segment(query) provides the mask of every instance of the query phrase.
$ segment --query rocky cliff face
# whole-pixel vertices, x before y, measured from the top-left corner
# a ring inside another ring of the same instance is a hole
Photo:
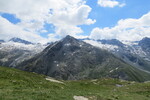
[[[148,37],[144,38],[140,41],[139,42],[139,46],[141,46],[142,50],[145,51],[148,56],[150,56],[150,38],[146,38]]]

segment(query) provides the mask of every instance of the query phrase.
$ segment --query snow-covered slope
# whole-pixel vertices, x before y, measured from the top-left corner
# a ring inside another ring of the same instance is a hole
[[[27,45],[22,43],[13,42],[9,41],[10,42],[5,42],[0,45],[0,50],[7,51],[9,51],[15,49],[26,50],[31,51],[35,51],[33,52],[37,53],[43,50],[44,48],[44,46],[40,44],[31,44]]]
[[[8,42],[4,42],[0,44],[0,65],[14,67],[17,65],[15,64],[21,63],[21,62],[30,58],[36,54],[42,51],[46,46],[44,46],[40,44],[30,44],[22,43],[11,41],[6,41]]]
[[[123,52],[127,52],[132,54],[137,55],[145,59],[146,60],[150,61],[150,59],[148,55],[147,56],[147,51],[146,53],[138,43],[137,41],[135,42],[127,41],[123,41],[122,46],[117,45],[119,44],[113,44],[115,43],[111,44],[110,42],[107,44],[107,42],[105,44],[99,40],[97,41],[98,40],[94,40],[90,39],[92,40],[88,39],[89,40],[84,39],[83,41],[92,45],[100,48],[103,49],[113,52],[119,52],[119,51]],[[109,42],[111,40],[108,40]],[[108,41],[106,40],[104,40],[106,41]]]
[[[150,52],[148,48],[147,46],[147,49],[145,50],[144,51],[141,45],[139,45],[139,41],[132,42],[130,41],[125,41],[121,42],[117,40],[114,39],[110,40],[98,40],[86,39],[82,39],[83,41],[92,45],[98,47],[102,49],[104,49],[114,54],[125,61],[126,62],[134,66],[145,70],[149,70],[150,72],[150,55],[149,57]],[[122,45],[118,45],[118,43],[120,44]],[[117,41],[119,42],[116,42]]]
[[[102,49],[105,49],[109,51],[114,51],[118,49],[118,46],[114,45],[107,44],[103,44],[100,42],[93,40],[84,40],[84,42],[88,43],[94,46],[98,47]]]

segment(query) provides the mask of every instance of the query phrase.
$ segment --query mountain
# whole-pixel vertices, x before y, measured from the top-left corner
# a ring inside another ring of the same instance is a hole
[[[18,68],[22,70],[39,73],[42,74],[59,79],[69,80],[90,79],[94,79],[104,77],[109,77],[122,79],[126,80],[143,81],[150,80],[150,74],[136,68],[126,63],[112,54],[107,51],[93,46],[80,40],[78,40],[70,36],[66,36],[65,38],[57,42],[51,44],[47,47],[40,53],[29,59],[19,64],[17,67]]]
[[[141,46],[142,50],[146,52],[145,53],[149,56],[150,56],[150,38],[146,38],[148,37],[144,38],[140,41],[139,42],[139,46]]]
[[[16,65],[27,59],[31,58],[34,55],[42,51],[42,50],[46,47],[40,44],[28,44],[17,42],[7,41],[0,44],[0,64],[1,66],[16,67]]]
[[[148,43],[149,38],[142,39],[141,41],[131,42],[127,42],[130,44],[125,44],[120,41],[115,39],[109,40],[95,40],[87,38],[85,39],[76,39],[72,37],[68,36],[67,37],[60,41],[52,43],[47,44],[47,45],[35,44],[27,44],[24,42],[7,41],[0,44],[0,64],[1,66],[5,66],[17,68],[24,70],[40,73],[60,79],[72,79],[70,80],[77,79],[82,79],[106,77],[111,77],[129,80],[133,80],[140,81],[148,80],[147,75],[142,73],[150,73],[150,56],[148,56],[148,49],[144,49],[143,48],[142,46],[146,45],[147,46],[145,48],[148,48],[149,41]],[[133,71],[136,77],[133,77],[133,73],[129,76],[130,72],[132,73]],[[49,46],[45,48],[48,44]],[[118,65],[116,64],[121,64],[122,65]],[[117,66],[121,66],[122,67],[117,67]],[[73,66],[73,70],[71,66]],[[27,67],[32,66],[29,68]],[[91,44],[86,44],[89,43]],[[106,63],[109,62],[108,64]],[[129,67],[124,67],[127,66]]]
[[[34,44],[30,42],[19,38],[13,37],[15,38],[11,38],[9,41],[20,43],[27,44],[27,45],[30,44]]]
[[[125,46],[124,45],[123,43],[116,39],[112,39],[108,40],[102,39],[104,40],[97,40],[97,41],[102,43],[103,44],[115,45],[121,47]]]
[[[0,42],[6,42],[4,40],[0,40]]]
[[[138,43],[140,42],[138,41],[132,42],[128,41],[124,42],[127,44],[125,44],[120,41],[115,39],[109,40],[102,40],[84,39],[85,42],[88,43],[92,45],[108,51],[112,53],[116,56],[124,61],[129,64],[135,67],[145,71],[149,71],[150,73],[150,57],[142,48]],[[150,42],[149,43],[150,45]]]
[[[0,44],[6,42],[4,40],[0,40]]]
[[[140,42],[139,40],[139,44],[142,48],[144,50],[148,48],[149,50],[150,46],[150,38],[147,37],[143,38]]]

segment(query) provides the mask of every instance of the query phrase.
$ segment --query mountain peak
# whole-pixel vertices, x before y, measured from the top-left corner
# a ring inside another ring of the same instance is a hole
[[[142,40],[146,41],[150,41],[150,38],[146,37],[141,40],[142,42]]]
[[[150,38],[146,37],[144,38],[140,41],[139,42],[140,47],[141,46],[144,51],[146,51],[150,52]]]
[[[68,35],[67,34],[66,38],[74,38],[72,36]]]
[[[62,39],[62,42],[65,43],[72,43],[79,42],[79,40],[69,35],[66,36],[66,37]]]
[[[147,37],[143,38],[140,42],[139,40],[139,45],[141,45],[145,44],[150,45],[150,38]]]
[[[30,42],[16,37],[13,38],[12,37],[9,41],[21,43],[28,44],[34,44]]]
[[[0,40],[0,43],[6,42],[4,40]]]
[[[68,39],[70,40],[74,39],[72,40],[77,39],[72,36],[68,35],[67,35],[63,40],[67,39],[68,41]]]

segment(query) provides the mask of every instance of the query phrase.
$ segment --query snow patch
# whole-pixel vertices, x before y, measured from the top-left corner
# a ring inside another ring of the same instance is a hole
[[[9,61],[8,60],[8,58],[2,58],[4,59],[0,59],[0,61],[5,62]]]
[[[58,63],[58,61],[54,61],[54,63]]]
[[[59,65],[60,64],[55,65],[58,67]]]
[[[82,45],[78,45],[81,47],[82,47]]]
[[[115,70],[112,70],[108,72],[110,72],[110,73],[114,71]]]
[[[67,46],[70,46],[72,44],[70,43],[67,43],[63,45]]]

